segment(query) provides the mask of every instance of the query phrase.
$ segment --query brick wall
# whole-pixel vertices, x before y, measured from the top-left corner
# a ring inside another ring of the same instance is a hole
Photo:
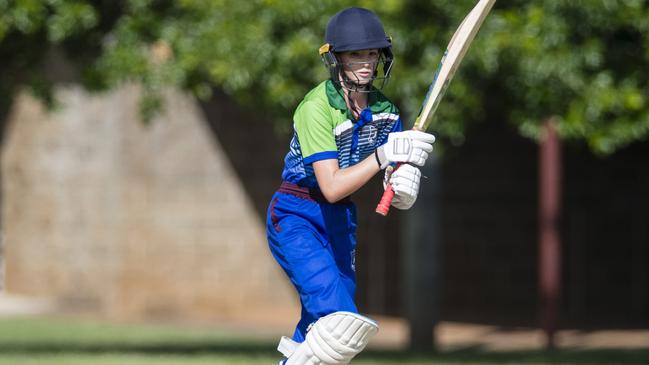
[[[191,97],[171,91],[166,97],[166,111],[149,125],[140,124],[137,115],[138,87],[128,86],[107,94],[90,95],[77,87],[61,88],[56,92],[62,107],[48,114],[39,103],[23,93],[12,108],[2,153],[3,200],[2,218],[6,264],[6,291],[19,294],[52,297],[65,305],[118,318],[180,317],[219,318],[266,311],[298,313],[296,299],[283,275],[272,261],[266,245],[263,225],[219,141],[213,138],[202,110]]]

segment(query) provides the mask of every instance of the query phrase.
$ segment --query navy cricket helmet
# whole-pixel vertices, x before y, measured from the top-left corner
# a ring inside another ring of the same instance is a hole
[[[379,90],[383,87],[389,78],[393,60],[393,56],[391,48],[391,39],[386,34],[383,26],[378,16],[368,9],[351,7],[337,13],[329,20],[325,34],[325,44],[320,48],[319,52],[334,82],[340,82],[339,78],[343,67],[335,55],[340,52],[371,49],[380,49],[380,63],[383,67],[383,76],[378,77],[378,67],[375,68],[373,80],[382,80]],[[349,79],[342,74],[344,83],[357,91],[365,91],[358,89],[358,85],[354,81]]]

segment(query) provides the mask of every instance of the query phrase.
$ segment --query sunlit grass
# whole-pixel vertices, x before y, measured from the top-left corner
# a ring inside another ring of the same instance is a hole
[[[27,318],[0,319],[0,364],[23,365],[65,365],[142,365],[146,364],[167,365],[195,365],[204,364],[217,365],[272,364],[279,359],[275,341],[234,335],[222,329],[181,325],[127,324],[67,319]],[[364,352],[352,363],[356,365],[372,365],[477,364],[483,365],[500,364],[567,364],[591,365],[604,364],[649,364],[649,349],[628,351],[618,350],[540,352],[536,351],[487,353],[475,350],[468,350],[443,353],[412,353],[396,351],[382,351],[372,349]]]

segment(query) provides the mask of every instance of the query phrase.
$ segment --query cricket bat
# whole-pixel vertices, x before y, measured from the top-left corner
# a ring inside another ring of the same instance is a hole
[[[438,66],[432,82],[430,85],[422,106],[419,116],[416,118],[413,129],[423,131],[427,129],[436,110],[452,79],[477,32],[493,6],[496,0],[479,0],[477,4],[464,19],[453,35]],[[384,193],[375,211],[384,216],[388,214],[394,195],[394,191],[388,182]]]

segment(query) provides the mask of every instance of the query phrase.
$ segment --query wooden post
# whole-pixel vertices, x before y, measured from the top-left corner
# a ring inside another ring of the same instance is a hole
[[[409,345],[411,350],[422,351],[430,351],[436,349],[434,332],[435,326],[438,321],[439,311],[438,307],[440,291],[439,285],[441,245],[440,238],[440,176],[441,170],[438,156],[433,153],[428,159],[425,166],[421,167],[422,176],[420,189],[417,201],[411,209],[404,213],[402,232],[403,236],[402,257],[402,271],[403,305],[405,316],[409,323]]]
[[[540,306],[540,321],[546,336],[546,348],[552,350],[555,346],[555,334],[557,330],[560,305],[561,279],[561,246],[559,222],[561,214],[561,151],[560,140],[551,117],[544,125],[544,135],[540,144],[539,159],[539,284]]]

